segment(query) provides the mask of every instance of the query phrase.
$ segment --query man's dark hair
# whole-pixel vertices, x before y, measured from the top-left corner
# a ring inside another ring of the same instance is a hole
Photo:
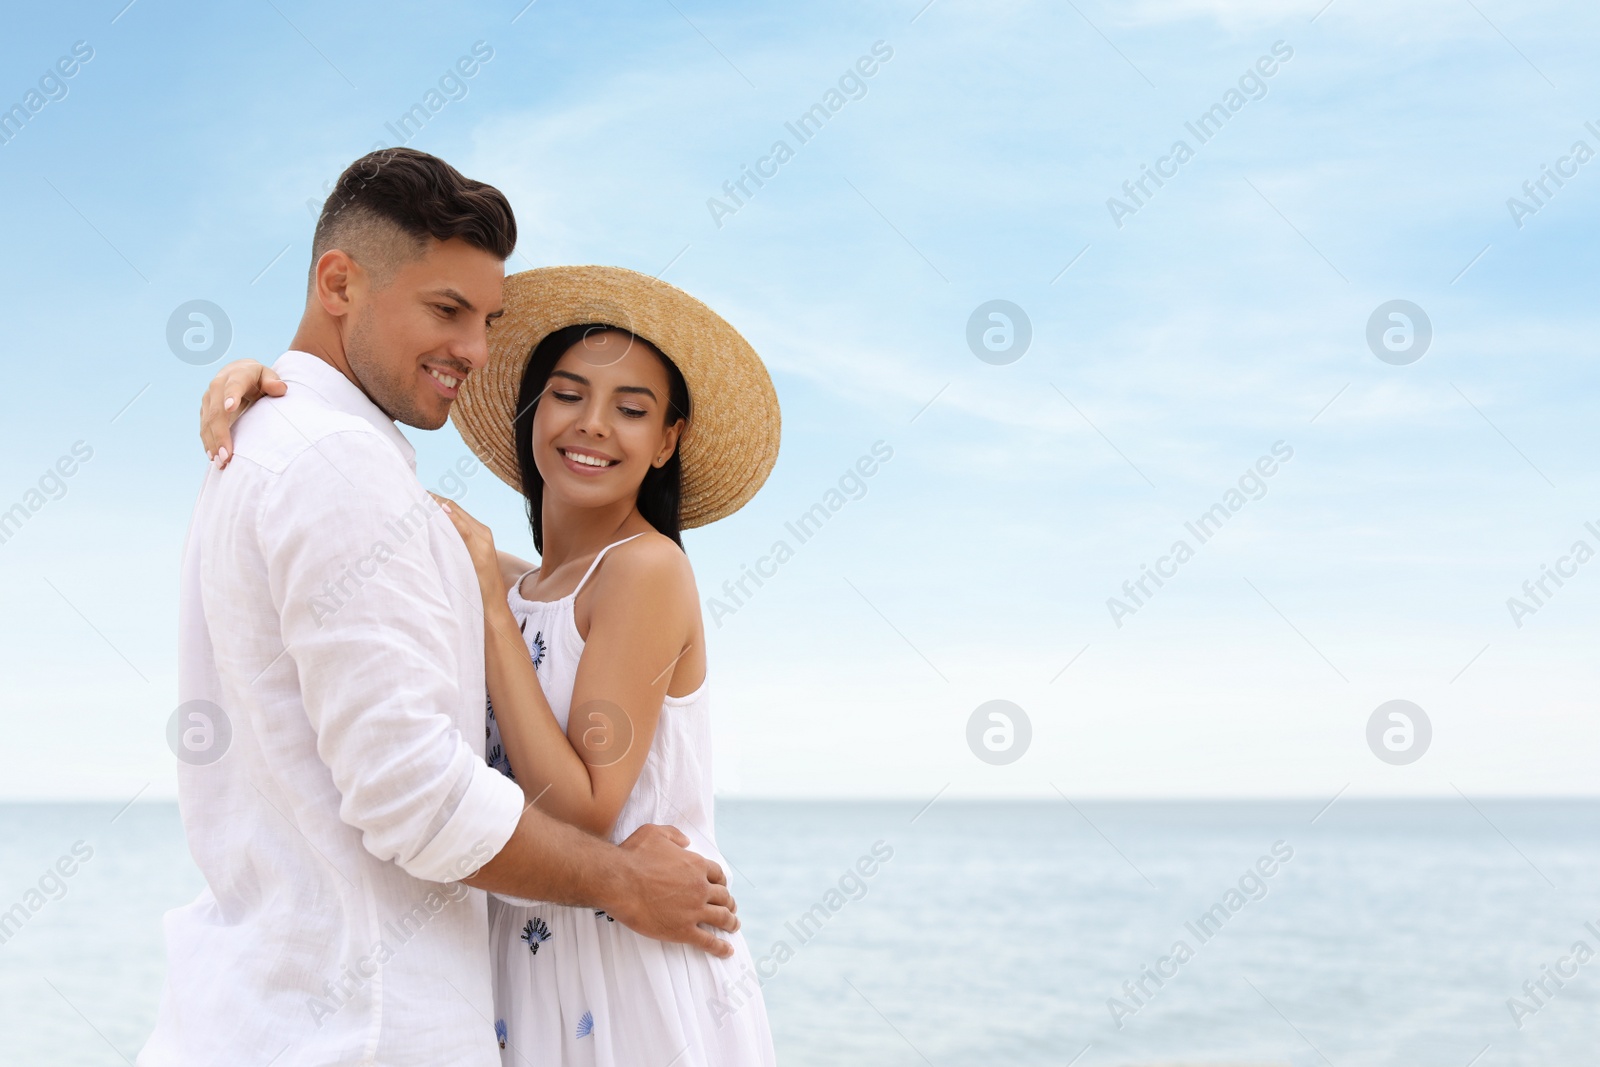
[[[442,241],[456,237],[505,261],[516,246],[516,224],[509,202],[496,187],[466,177],[440,158],[414,149],[400,147],[375,151],[356,160],[344,171],[324,205],[314,232],[312,255],[312,285],[317,261],[330,249],[340,248],[372,275],[377,286],[384,286],[404,262],[422,255],[429,237]]]

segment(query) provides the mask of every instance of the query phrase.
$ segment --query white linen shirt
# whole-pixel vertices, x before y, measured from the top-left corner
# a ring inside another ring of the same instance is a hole
[[[483,891],[460,884],[507,843],[525,806],[520,787],[484,763],[485,681],[481,598],[469,555],[453,526],[416,479],[414,451],[392,421],[337,369],[311,354],[290,350],[273,367],[289,385],[285,397],[258,400],[236,423],[231,465],[207,474],[193,515],[183,558],[180,595],[180,810],[191,853],[207,884],[195,901],[164,916],[168,968],[154,1033],[138,1057],[139,1067],[253,1064],[293,1067],[357,1064],[498,1067]]]

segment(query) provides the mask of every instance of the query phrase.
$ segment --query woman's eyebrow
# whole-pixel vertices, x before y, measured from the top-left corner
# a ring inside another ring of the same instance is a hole
[[[614,388],[613,393],[631,393],[647,395],[653,400],[658,398],[651,388],[641,386],[622,385]],[[591,384],[589,380],[573,372],[558,369],[551,372],[551,377],[558,377],[565,378],[586,386]]]

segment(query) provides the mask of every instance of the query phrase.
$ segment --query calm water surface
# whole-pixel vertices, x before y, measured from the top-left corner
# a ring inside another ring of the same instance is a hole
[[[1571,954],[1577,941],[1599,953],[1600,869],[1600,801],[1358,801],[1342,799],[1318,816],[1322,802],[1154,803],[933,803],[837,803],[721,802],[719,835],[732,863],[747,938],[771,975],[763,988],[784,1065],[1067,1065],[1200,1064],[1441,1065],[1496,1067],[1593,1063],[1600,1046],[1600,957],[1580,967]],[[0,908],[44,902],[0,947],[0,1064],[111,1067],[131,1062],[152,1026],[164,968],[160,916],[200,891],[174,804],[138,804],[118,814],[118,805],[0,805]],[[55,883],[45,875],[65,856],[76,873]],[[1518,1026],[1507,1003],[1514,996],[1526,1007]],[[1557,987],[1547,969],[1577,972]],[[1524,982],[1544,980],[1546,992],[1524,993]]]

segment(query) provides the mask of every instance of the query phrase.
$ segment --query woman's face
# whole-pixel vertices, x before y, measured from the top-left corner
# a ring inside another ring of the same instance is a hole
[[[680,417],[668,423],[669,377],[661,356],[650,344],[613,329],[593,332],[567,350],[556,363],[535,410],[531,441],[535,464],[545,482],[545,491],[576,507],[601,507],[622,499],[633,501],[647,472],[669,460],[685,424]]]

